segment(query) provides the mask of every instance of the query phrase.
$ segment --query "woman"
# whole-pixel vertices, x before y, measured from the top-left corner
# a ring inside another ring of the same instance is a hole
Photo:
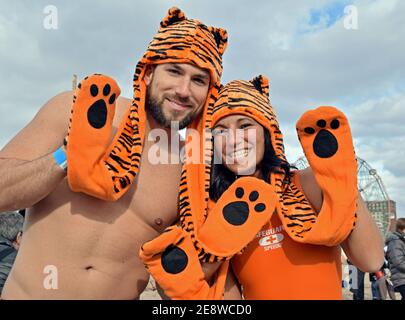
[[[214,154],[211,173],[210,200],[209,207],[213,207],[226,189],[243,176],[253,176],[274,186],[279,197],[279,203],[270,219],[240,255],[234,256],[231,262],[233,271],[243,290],[243,296],[247,299],[342,299],[341,281],[340,244],[351,261],[364,271],[375,272],[383,265],[382,242],[377,228],[361,199],[357,199],[357,190],[353,191],[358,210],[342,212],[333,207],[338,200],[351,201],[339,190],[346,189],[349,194],[352,187],[356,188],[356,171],[354,153],[350,149],[351,142],[344,116],[334,108],[320,108],[309,114],[303,116],[297,124],[298,135],[311,167],[301,171],[293,170],[285,159],[282,137],[275,115],[268,98],[268,80],[262,75],[251,81],[233,81],[222,88],[213,110],[212,123],[214,142]],[[225,297],[238,298],[230,276]],[[345,166],[340,169],[324,161],[336,158]],[[342,214],[341,221],[331,217],[331,212]],[[349,149],[346,154],[342,147],[331,150],[334,143]],[[311,141],[308,137],[318,130],[318,134]],[[314,120],[318,127],[308,125]],[[352,220],[357,221],[354,230]],[[338,177],[335,181],[331,180],[334,175]]]
[[[405,300],[405,218],[398,218],[396,225],[396,231],[388,235],[387,240],[386,238],[387,251],[386,255],[391,273],[391,280],[393,283],[395,291],[400,293],[402,297],[402,300]]]
[[[221,299],[226,282],[226,298],[240,298],[241,291],[235,283],[241,283],[245,299],[341,299],[341,279],[340,246],[355,265],[364,271],[376,272],[383,264],[382,243],[379,232],[362,201],[358,200],[356,173],[356,163],[350,130],[345,116],[333,107],[322,107],[305,113],[297,123],[298,136],[311,167],[302,171],[292,170],[285,157],[282,134],[269,100],[268,78],[260,76],[251,81],[232,81],[221,89],[213,104],[204,115],[205,127],[213,129],[213,149],[211,139],[203,136],[205,161],[199,163],[185,162],[180,183],[179,203],[180,217],[179,225],[170,227],[160,236],[144,244],[140,250],[140,257],[151,274],[171,299]],[[238,280],[233,279],[232,271],[227,274],[229,261],[233,257],[231,266]]]

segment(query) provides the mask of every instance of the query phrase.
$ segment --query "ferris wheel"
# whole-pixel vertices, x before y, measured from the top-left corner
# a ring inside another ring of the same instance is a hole
[[[386,235],[390,228],[390,222],[393,217],[391,216],[393,211],[390,199],[386,189],[381,179],[376,170],[371,167],[366,161],[358,157],[357,158],[357,170],[358,190],[360,193],[383,236]],[[292,164],[300,170],[304,169],[308,167],[308,163],[304,155]]]

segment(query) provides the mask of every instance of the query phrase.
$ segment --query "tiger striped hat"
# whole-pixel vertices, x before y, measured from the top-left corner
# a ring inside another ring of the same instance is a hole
[[[250,81],[236,80],[232,81],[223,87],[220,91],[218,99],[213,108],[212,122],[211,126],[214,127],[217,122],[223,118],[232,114],[240,114],[252,118],[269,130],[272,144],[275,151],[276,156],[285,161],[286,160],[284,152],[283,138],[274,110],[270,104],[269,95],[269,81],[267,77],[260,75]]]
[[[182,11],[175,7],[168,10],[168,15],[161,21],[159,30],[152,40],[149,44],[146,52],[136,67],[133,81],[134,99],[134,114],[138,113],[140,117],[144,117],[144,108],[139,108],[137,104],[144,106],[145,92],[146,88],[143,78],[147,65],[169,63],[189,63],[195,65],[200,68],[208,70],[210,74],[210,88],[205,105],[202,112],[202,117],[195,119],[194,123],[188,127],[198,128],[200,132],[205,127],[209,127],[210,120],[206,118],[208,105],[213,103],[216,99],[220,86],[220,80],[222,73],[222,56],[226,49],[228,37],[226,30],[210,26],[207,26],[198,20],[192,19],[187,19]]]
[[[227,46],[227,32],[222,29],[204,25],[199,20],[187,19],[180,9],[174,7],[168,10],[167,16],[161,21],[159,30],[149,44],[146,52],[136,66],[133,82],[133,98],[131,106],[124,118],[118,131],[110,156],[112,162],[110,166],[122,168],[124,172],[115,174],[113,178],[115,185],[115,193],[112,197],[115,199],[123,195],[129,188],[139,169],[145,133],[146,116],[145,112],[146,86],[144,77],[147,66],[166,63],[188,63],[209,71],[210,75],[210,85],[208,95],[201,116],[196,118],[189,127],[196,129],[200,132],[209,127],[210,119],[208,106],[213,104],[216,99],[220,86],[220,79],[222,72],[222,56]]]

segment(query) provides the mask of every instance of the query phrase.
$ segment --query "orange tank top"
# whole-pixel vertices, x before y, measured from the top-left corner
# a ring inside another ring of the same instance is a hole
[[[242,253],[232,258],[232,267],[234,272],[243,288],[244,299],[289,300],[329,299],[338,300],[342,299],[342,289],[341,250],[339,246],[331,247],[316,245],[303,244],[293,241],[284,230],[276,211],[269,222],[262,229]],[[294,181],[298,187],[300,182]],[[293,180],[298,180],[296,174]]]

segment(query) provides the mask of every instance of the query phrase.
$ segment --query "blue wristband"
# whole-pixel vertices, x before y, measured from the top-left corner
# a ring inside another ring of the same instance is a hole
[[[62,147],[61,147],[58,149],[53,153],[54,159],[57,165],[62,168],[62,169],[66,171],[67,169],[67,158],[65,153]]]

